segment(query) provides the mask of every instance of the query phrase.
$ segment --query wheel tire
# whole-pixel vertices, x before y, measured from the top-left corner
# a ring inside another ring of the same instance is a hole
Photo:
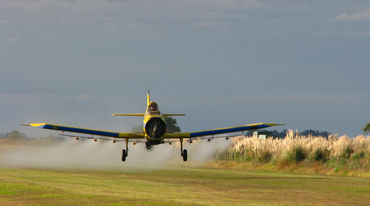
[[[151,145],[146,142],[145,145],[146,143],[146,148],[147,150],[151,150],[152,146],[151,148]]]
[[[187,161],[187,151],[185,148],[182,153],[183,161]]]
[[[126,150],[124,148],[122,151],[122,161],[124,162],[126,160],[127,154]]]

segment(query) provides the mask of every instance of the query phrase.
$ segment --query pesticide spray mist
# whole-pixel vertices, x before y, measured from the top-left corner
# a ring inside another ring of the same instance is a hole
[[[183,162],[178,144],[169,145],[165,144],[155,146],[149,151],[146,149],[144,144],[129,145],[129,154],[126,162],[121,162],[121,154],[124,144],[123,142],[113,144],[112,142],[104,141],[97,142],[91,141],[77,141],[70,139],[48,146],[15,146],[2,152],[0,156],[0,165],[7,167],[38,168],[63,169],[85,169],[108,170],[143,169],[154,169],[166,167],[189,166],[198,166],[214,158],[216,153],[225,149],[231,144],[231,140],[220,139],[216,139],[210,142],[204,141],[193,142],[192,144],[184,143],[184,148],[188,150],[188,162]]]

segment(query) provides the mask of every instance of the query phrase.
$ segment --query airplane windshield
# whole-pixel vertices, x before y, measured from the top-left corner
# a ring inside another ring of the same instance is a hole
[[[150,106],[149,104],[148,111],[158,111],[158,107],[157,104],[151,104]]]

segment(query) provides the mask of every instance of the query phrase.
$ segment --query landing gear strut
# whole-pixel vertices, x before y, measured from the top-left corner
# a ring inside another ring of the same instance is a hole
[[[123,149],[122,152],[122,161],[126,161],[126,159],[128,155],[128,138],[126,138],[126,149]]]
[[[181,156],[183,157],[183,161],[187,161],[187,150],[185,149],[183,149],[183,138],[180,138],[181,152]]]

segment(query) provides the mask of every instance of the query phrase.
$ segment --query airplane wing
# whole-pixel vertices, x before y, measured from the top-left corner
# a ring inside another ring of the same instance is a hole
[[[257,123],[253,124],[250,124],[239,126],[223,128],[219,128],[210,130],[199,131],[184,133],[167,133],[164,137],[170,139],[173,138],[192,138],[204,136],[214,135],[242,131],[253,130],[265,128],[275,126],[280,126],[285,124],[267,123]]]
[[[32,123],[28,124],[22,124],[22,126],[30,126],[45,129],[55,130],[64,131],[70,132],[87,134],[94,135],[110,137],[117,138],[132,138],[143,139],[145,138],[144,133],[129,133],[115,132],[111,131],[99,130],[84,128],[74,127],[61,125],[45,123]]]

